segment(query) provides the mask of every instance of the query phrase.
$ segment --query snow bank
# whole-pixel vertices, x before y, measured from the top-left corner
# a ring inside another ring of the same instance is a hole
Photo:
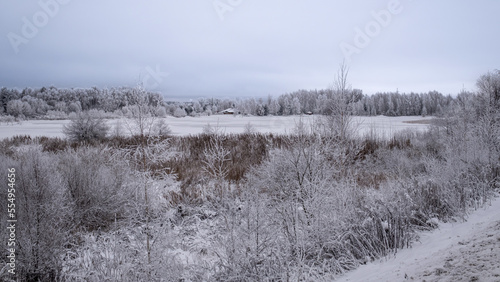
[[[486,207],[476,211],[470,215],[466,222],[450,223],[441,223],[438,230],[421,234],[420,242],[415,243],[411,249],[401,250],[394,256],[364,265],[340,278],[336,281],[403,281],[407,280],[420,281],[500,281],[500,199],[496,198]]]

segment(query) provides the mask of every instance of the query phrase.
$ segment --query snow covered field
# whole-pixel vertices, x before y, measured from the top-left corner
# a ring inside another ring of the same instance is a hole
[[[491,204],[474,212],[468,217],[466,222],[448,223],[439,224],[439,229],[421,234],[420,242],[414,243],[412,248],[399,250],[396,256],[384,258],[379,261],[362,266],[337,280],[343,282],[352,281],[429,281],[500,281],[500,198],[495,198]]]
[[[242,133],[247,124],[251,124],[256,131],[264,133],[275,133],[279,134],[291,132],[301,117],[297,116],[269,116],[263,117],[249,116],[211,115],[213,116],[191,117],[178,118],[172,117],[165,118],[166,123],[170,126],[174,135],[185,135],[202,133],[203,127],[209,124],[212,126],[218,126],[224,133]],[[409,121],[428,120],[433,117],[422,118],[418,116],[390,117],[380,116],[374,117],[355,117],[354,122],[358,127],[361,136],[374,130],[379,137],[390,137],[396,132],[406,129],[425,130],[428,126],[425,124],[404,123]],[[55,137],[64,137],[62,131],[63,125],[68,124],[70,120],[28,120],[20,123],[4,124],[0,124],[0,139],[20,135],[42,136]],[[112,129],[119,123],[123,127],[124,121],[117,119],[107,121]],[[320,116],[303,116],[302,118],[307,124]],[[122,127],[122,133],[127,131]]]

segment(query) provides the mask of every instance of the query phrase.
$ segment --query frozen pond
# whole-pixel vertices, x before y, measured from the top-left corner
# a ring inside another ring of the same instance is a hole
[[[264,117],[248,116],[212,115],[213,116],[189,117],[180,118],[170,117],[163,118],[170,127],[174,135],[181,135],[198,134],[203,132],[203,128],[208,124],[214,127],[218,127],[222,132],[229,133],[242,133],[247,124],[251,124],[254,129],[259,132],[281,134],[292,132],[295,126],[301,119],[308,124],[321,117],[319,116],[268,116]],[[357,125],[358,131],[361,136],[370,132],[374,132],[380,137],[386,138],[391,136],[395,133],[404,129],[425,130],[428,125],[419,123],[406,123],[413,121],[428,120],[433,118],[431,117],[423,118],[419,116],[389,117],[382,116],[377,116],[373,117],[354,117],[353,124]],[[69,120],[28,120],[20,123],[0,124],[0,139],[20,135],[59,137],[64,137],[62,130],[64,125],[69,123]],[[121,125],[121,132],[126,133],[127,131],[125,127],[126,120],[122,119],[112,119],[108,121],[112,132],[117,125]]]

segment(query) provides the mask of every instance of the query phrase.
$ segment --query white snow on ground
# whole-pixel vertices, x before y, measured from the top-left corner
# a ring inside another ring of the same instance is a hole
[[[257,132],[268,133],[283,134],[292,132],[295,126],[301,120],[308,124],[321,117],[319,116],[268,116],[264,117],[252,116],[213,115],[211,116],[193,117],[177,118],[169,117],[165,120],[175,135],[180,135],[197,134],[202,132],[204,126],[208,124],[212,126],[218,126],[224,133],[242,133],[247,124],[251,124]],[[360,135],[367,133],[372,129],[378,133],[381,137],[391,136],[396,132],[404,129],[411,128],[419,130],[426,130],[427,124],[416,124],[404,123],[409,121],[428,120],[433,117],[423,118],[419,116],[389,117],[383,116],[376,116],[374,117],[354,117],[353,123],[359,130]]]
[[[487,206],[474,212],[468,217],[466,222],[448,223],[440,224],[439,229],[421,234],[420,242],[414,243],[412,248],[401,250],[394,256],[364,265],[340,278],[336,281],[428,281],[500,281],[500,199],[496,198]]]
[[[63,125],[67,124],[71,121],[67,120],[30,120],[26,121],[5,124],[7,123],[0,123],[0,139],[11,137],[18,135],[29,135],[33,137],[37,136],[58,137],[64,137],[64,134],[62,132]]]
[[[304,122],[309,123],[321,116],[271,116],[261,117],[253,116],[211,115],[213,116],[189,117],[180,118],[170,117],[164,118],[165,122],[170,126],[174,135],[181,135],[198,134],[203,132],[203,127],[209,124],[214,127],[217,126],[225,133],[242,133],[249,122],[257,132],[281,134],[292,132],[295,126],[301,118]],[[423,118],[419,116],[389,117],[379,116],[373,117],[354,117],[354,124],[356,125],[361,135],[367,134],[372,130],[380,137],[385,138],[391,136],[396,132],[405,129],[426,130],[427,124],[416,124],[404,123],[408,121],[427,120],[433,117],[429,117]],[[4,124],[0,124],[0,139],[20,135],[56,137],[64,137],[62,131],[63,125],[68,124],[70,120],[28,120],[20,123]],[[116,126],[118,119],[108,120],[108,123],[112,129]],[[121,132],[126,133],[125,121],[121,119],[120,123],[122,128]]]

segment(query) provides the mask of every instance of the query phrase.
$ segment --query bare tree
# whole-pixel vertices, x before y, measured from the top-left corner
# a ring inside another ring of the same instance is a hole
[[[322,133],[335,138],[342,142],[344,142],[353,137],[356,129],[356,127],[353,121],[353,117],[354,104],[356,97],[356,93],[352,89],[351,85],[348,82],[348,78],[349,70],[346,64],[342,63],[338,71],[330,91],[332,95],[329,105],[327,106],[325,118],[323,122],[324,132]]]
[[[127,117],[130,120],[126,120],[126,126],[129,131],[131,135],[138,135],[141,137],[145,137],[152,133],[153,126],[156,120],[154,112],[155,112],[155,108],[154,108],[149,105],[148,94],[144,88],[140,84],[136,88],[132,89],[132,93],[131,93],[134,104],[128,107]]]
[[[230,159],[230,151],[224,147],[223,141],[225,136],[219,133],[214,133],[209,136],[210,140],[206,146],[203,151],[203,155],[204,159],[203,162],[204,166],[203,168],[206,173],[215,180],[215,194],[216,198],[220,200],[225,196],[226,190],[224,183],[229,171],[227,163]]]
[[[214,137],[206,147],[203,152],[205,160],[203,162],[205,165],[204,170],[211,176],[219,180],[223,179],[227,176],[228,170],[224,162],[230,161],[229,154],[230,154],[229,150],[225,149],[222,142],[222,138],[218,136],[214,136]]]
[[[353,118],[353,114],[355,103],[361,96],[358,90],[353,90],[351,86],[348,82],[348,78],[349,70],[345,63],[342,63],[338,71],[331,89],[331,99],[326,109],[325,116],[318,121],[321,134],[325,138],[327,146],[329,150],[325,152],[333,162],[333,165],[337,167],[342,175],[347,174],[348,164],[353,158],[357,149],[356,136],[358,126]]]

